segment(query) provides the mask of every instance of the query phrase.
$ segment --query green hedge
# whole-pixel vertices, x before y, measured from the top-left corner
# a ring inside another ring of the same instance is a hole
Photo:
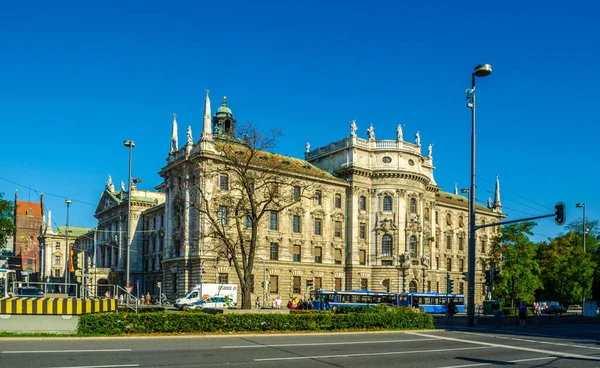
[[[300,313],[282,314],[212,314],[188,312],[120,313],[85,314],[79,317],[78,334],[83,335],[116,335],[162,333],[247,332],[272,331],[324,331],[347,330],[388,330],[411,329],[430,329],[434,328],[433,316],[423,313],[414,312],[406,308],[395,308],[370,311],[363,313],[350,312],[346,313],[335,313],[320,311],[305,311]]]

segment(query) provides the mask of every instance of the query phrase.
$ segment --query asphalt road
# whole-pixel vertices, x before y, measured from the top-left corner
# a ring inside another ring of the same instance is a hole
[[[600,367],[600,325],[555,326],[527,328],[511,327],[500,330],[481,328],[454,327],[450,330],[368,333],[290,334],[156,337],[106,338],[21,338],[0,340],[0,368],[20,367],[35,368],[41,367],[88,368],[157,367],[275,367],[279,368],[308,367],[456,367],[478,367],[496,365],[507,365],[514,367]]]

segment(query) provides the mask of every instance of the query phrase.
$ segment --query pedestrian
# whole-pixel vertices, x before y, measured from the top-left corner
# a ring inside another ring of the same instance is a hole
[[[493,312],[496,325],[496,328],[501,328],[502,316],[503,305],[502,300],[501,298],[497,298],[493,304],[492,306],[492,310]]]
[[[151,296],[149,292],[147,292],[146,297],[146,304],[151,304]]]
[[[255,307],[260,309],[261,306],[260,303],[259,297],[256,297],[255,303]]]
[[[525,301],[521,301],[521,303],[519,307],[519,319],[520,325],[521,327],[525,327],[525,322],[527,311],[527,307]]]
[[[453,325],[454,317],[457,311],[457,308],[453,298],[451,298],[447,306],[448,320],[448,325]]]
[[[277,296],[276,301],[276,307],[277,309],[281,309],[281,300],[280,296]]]

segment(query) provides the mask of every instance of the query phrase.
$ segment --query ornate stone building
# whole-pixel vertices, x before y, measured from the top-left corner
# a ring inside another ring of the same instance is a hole
[[[272,215],[259,234],[261,245],[257,255],[266,265],[256,262],[253,274],[253,294],[262,296],[263,271],[266,275],[269,299],[308,295],[314,288],[335,289],[369,289],[375,291],[445,291],[447,272],[455,281],[455,292],[466,293],[466,287],[460,280],[467,267],[468,199],[456,193],[443,192],[434,179],[432,144],[428,148],[428,154],[424,156],[418,132],[413,143],[404,140],[401,125],[396,129],[395,140],[376,140],[373,126],[368,127],[366,140],[358,137],[356,123],[352,121],[349,136],[326,146],[311,150],[307,142],[304,160],[265,153],[265,160],[277,159],[290,165],[289,176],[303,185],[308,183],[309,198],[304,198],[297,204]],[[226,259],[214,254],[214,240],[199,236],[208,223],[192,206],[199,201],[195,187],[200,186],[220,210],[219,201],[227,187],[224,175],[206,175],[205,167],[218,167],[219,158],[215,145],[221,140],[232,139],[236,121],[224,98],[215,115],[211,116],[209,96],[207,92],[201,137],[195,143],[189,126],[186,144],[179,149],[177,131],[177,120],[173,120],[173,131],[167,165],[159,172],[165,181],[157,189],[165,194],[165,206],[145,210],[144,231],[155,236],[146,239],[144,256],[145,272],[161,271],[164,290],[171,299],[182,294],[201,281],[239,283],[236,272]],[[477,206],[476,218],[479,223],[499,222],[503,218],[498,181],[494,200],[486,206]],[[488,252],[488,245],[497,228],[491,227],[477,231],[477,272],[482,275]],[[476,302],[480,302],[485,292],[478,283],[476,290]],[[114,255],[108,258],[107,265],[117,265]],[[312,281],[312,288],[307,291],[307,281]],[[115,229],[116,220],[107,229]]]
[[[33,202],[23,201],[18,199],[18,191],[15,191],[15,198],[14,222],[16,229],[13,241],[13,256],[9,261],[9,267],[21,271],[26,272],[29,276],[29,281],[38,281],[41,264],[39,257],[39,245],[38,236],[40,229],[44,222],[44,195],[40,194],[40,202]],[[19,281],[25,279],[22,273],[17,271],[17,277]]]

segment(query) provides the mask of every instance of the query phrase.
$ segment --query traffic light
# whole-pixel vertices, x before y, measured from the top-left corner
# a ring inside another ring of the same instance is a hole
[[[492,276],[492,270],[485,270],[485,285],[489,285],[491,284]]]
[[[462,280],[468,282],[468,272],[462,272],[463,278],[462,276]]]
[[[498,270],[492,270],[492,279],[494,282],[495,283],[497,282],[499,278],[499,274],[500,274]]]
[[[564,202],[560,202],[555,205],[555,223],[560,226],[564,224],[566,219],[566,208]]]
[[[447,293],[453,293],[454,280],[450,278],[450,274],[448,272],[447,275]]]

